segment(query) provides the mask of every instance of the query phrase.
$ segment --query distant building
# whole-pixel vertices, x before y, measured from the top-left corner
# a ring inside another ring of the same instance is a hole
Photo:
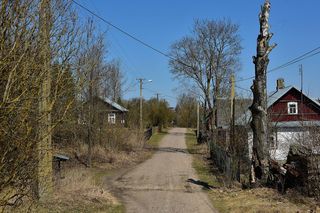
[[[124,125],[126,123],[127,115],[128,110],[122,106],[115,102],[114,102],[107,98],[103,99],[97,99],[100,100],[101,107],[99,111],[101,118],[105,118],[103,120],[107,121],[109,125],[110,124],[120,124]]]
[[[226,142],[230,140],[230,136],[231,114],[231,103],[230,98],[220,98],[217,105],[218,110],[217,113],[217,119],[218,139],[218,143],[223,146],[227,144],[228,143]],[[252,104],[252,99],[244,98],[236,98],[234,101],[234,120],[243,119],[247,120],[244,118],[244,114],[248,111],[248,107]]]
[[[110,125],[122,125],[124,126],[126,122],[128,110],[122,106],[115,102],[110,100],[111,99],[105,98],[103,99],[99,97],[94,97],[94,106],[93,113],[95,117],[95,122],[98,122],[100,127],[102,127],[107,124]],[[85,108],[88,108],[88,101],[85,105]]]

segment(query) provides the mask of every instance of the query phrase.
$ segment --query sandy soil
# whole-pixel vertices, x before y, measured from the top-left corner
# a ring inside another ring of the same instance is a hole
[[[206,195],[202,190],[202,186],[197,183],[198,178],[192,166],[192,157],[187,151],[185,141],[185,134],[186,130],[181,128],[174,128],[164,137],[160,143],[159,150],[154,154],[152,158],[139,165],[114,181],[113,186],[120,192],[121,196],[124,201],[127,212],[137,212],[141,213],[146,212],[183,212],[202,213],[217,212],[210,203]]]

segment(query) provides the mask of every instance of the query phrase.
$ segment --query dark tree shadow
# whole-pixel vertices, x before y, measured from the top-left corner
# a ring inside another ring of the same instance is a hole
[[[161,152],[179,153],[186,153],[184,154],[188,153],[187,149],[180,148],[168,147],[160,147],[162,148],[154,147],[147,147],[147,149]]]
[[[209,183],[199,180],[195,180],[191,178],[189,178],[186,182],[192,183],[198,185],[202,186],[204,188],[202,189],[208,190],[216,188],[216,187],[213,186],[208,184]]]

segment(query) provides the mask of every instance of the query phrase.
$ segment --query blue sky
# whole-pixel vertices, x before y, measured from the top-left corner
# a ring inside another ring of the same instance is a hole
[[[170,45],[184,36],[190,33],[195,19],[220,19],[227,18],[240,26],[240,33],[243,49],[240,59],[242,67],[237,73],[237,79],[250,77],[254,75],[254,67],[251,56],[255,55],[257,34],[259,30],[258,17],[263,0],[143,0],[76,0],[81,4],[112,23],[147,43],[164,52],[169,52]],[[271,30],[274,34],[272,42],[279,44],[270,54],[270,60],[269,69],[279,66],[308,51],[320,46],[320,0],[271,0],[272,7],[270,17]],[[106,31],[106,42],[108,46],[108,59],[119,59],[122,65],[122,69],[127,79],[128,84],[132,82],[137,82],[135,79],[140,77],[153,80],[153,82],[144,85],[144,97],[148,99],[158,93],[168,100],[171,106],[175,106],[176,102],[175,97],[181,92],[179,82],[172,77],[168,63],[168,59],[145,47],[98,20],[94,19],[101,31]],[[320,54],[288,67],[268,74],[268,91],[275,90],[275,80],[280,77],[285,78],[285,85],[295,85],[300,88],[299,64],[303,64],[304,72],[304,91],[312,97],[320,97]],[[137,83],[123,94],[126,99],[139,96],[139,89]],[[238,87],[249,89],[253,81],[251,80],[236,83]],[[91,16],[82,10],[80,16]]]

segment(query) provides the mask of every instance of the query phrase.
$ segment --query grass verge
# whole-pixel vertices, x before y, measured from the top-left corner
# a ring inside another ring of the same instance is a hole
[[[259,188],[243,190],[238,186],[230,188],[225,187],[223,181],[223,176],[213,166],[208,159],[208,152],[205,144],[198,145],[196,142],[196,137],[194,133],[190,131],[186,135],[186,142],[189,153],[193,155],[193,166],[197,173],[200,180],[206,182],[214,188],[214,189],[206,191],[214,207],[220,212],[236,212],[234,213],[250,212],[320,212],[319,203],[316,203],[313,199],[304,197],[291,190],[285,195],[280,195],[276,190],[268,188]]]
[[[147,142],[146,141],[147,147],[155,148],[158,148],[160,142],[165,135],[167,135],[168,131],[169,130],[165,129],[160,132],[155,131],[155,132]]]

